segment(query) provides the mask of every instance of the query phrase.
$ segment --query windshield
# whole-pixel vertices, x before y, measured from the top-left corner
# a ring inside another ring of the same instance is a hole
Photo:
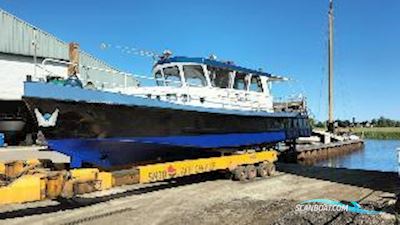
[[[164,86],[164,81],[162,75],[161,70],[157,70],[155,74],[156,84],[159,86]]]
[[[247,74],[243,73],[241,73],[237,72],[235,76],[233,88],[237,90],[247,90],[247,82],[248,84],[247,78]]]
[[[163,69],[165,80],[165,85],[168,86],[178,87],[182,86],[181,79],[179,72],[179,68],[176,66],[172,66],[174,67],[168,67]]]
[[[263,90],[261,80],[259,76],[254,75],[251,77],[251,81],[249,89],[251,91],[259,92],[263,92]]]
[[[207,85],[207,83],[206,79],[204,75],[202,66],[198,65],[185,65],[184,67],[183,65],[184,77],[185,75],[186,84],[189,86],[199,87],[203,87]]]
[[[225,88],[229,88],[230,80],[230,73],[231,71],[225,69],[210,67],[208,67],[208,69],[210,73],[210,79],[213,87]]]

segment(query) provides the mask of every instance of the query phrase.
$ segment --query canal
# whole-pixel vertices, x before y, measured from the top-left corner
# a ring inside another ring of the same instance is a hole
[[[346,155],[341,155],[336,157],[321,161],[315,163],[314,165],[319,166],[340,168],[359,169],[368,170],[389,171],[398,172],[398,166],[396,149],[400,147],[400,140],[375,140],[367,139],[365,141],[365,145],[364,149],[359,151],[355,151]]]

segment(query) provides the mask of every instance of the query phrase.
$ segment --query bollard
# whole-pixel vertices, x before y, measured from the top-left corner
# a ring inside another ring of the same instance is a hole
[[[397,154],[398,168],[398,174],[400,178],[400,148],[397,148]]]
[[[400,193],[397,193],[396,195],[396,199],[395,208],[399,213],[400,209]],[[400,177],[400,148],[397,148],[397,152],[398,168],[398,174]]]
[[[5,136],[4,133],[0,133],[0,147],[3,147],[5,143],[4,138],[5,140]]]

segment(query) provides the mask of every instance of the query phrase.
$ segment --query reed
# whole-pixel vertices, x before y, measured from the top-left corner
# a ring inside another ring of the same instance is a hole
[[[375,127],[371,128],[351,128],[350,131],[366,139],[370,139],[393,140],[400,140],[400,127]]]

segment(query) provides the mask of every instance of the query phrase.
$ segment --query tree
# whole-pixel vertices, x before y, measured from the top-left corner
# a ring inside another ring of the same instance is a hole
[[[315,125],[315,127],[320,128],[326,128],[326,124],[320,121],[318,121]]]
[[[375,119],[371,120],[371,123],[378,127],[393,127],[400,126],[400,121],[393,120],[386,118],[382,116],[377,119]]]

